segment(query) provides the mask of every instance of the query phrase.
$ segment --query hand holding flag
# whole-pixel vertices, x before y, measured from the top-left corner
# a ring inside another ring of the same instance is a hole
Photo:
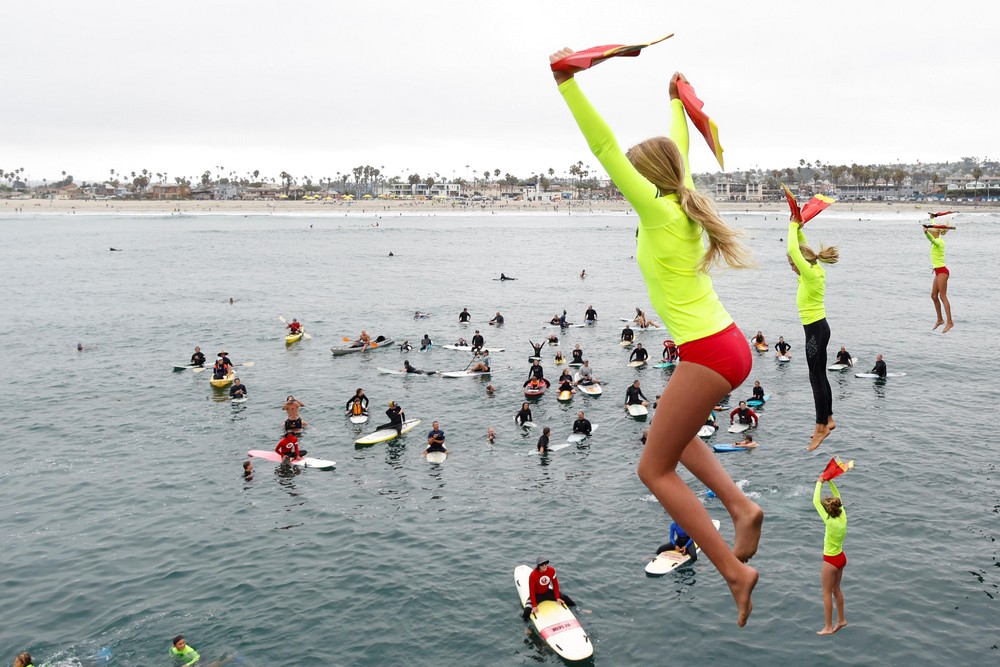
[[[572,73],[588,69],[610,58],[618,56],[631,57],[638,56],[642,49],[670,38],[673,33],[666,36],[647,43],[631,45],[625,45],[617,44],[592,47],[581,51],[572,52],[554,60],[550,59],[550,67],[553,72],[559,71]]]
[[[803,226],[810,220],[831,204],[835,202],[835,200],[827,196],[820,194],[813,197],[805,206],[800,209],[794,196],[786,185],[782,183],[782,187],[791,212],[791,219]]]
[[[826,467],[820,476],[820,479],[824,481],[829,481],[852,469],[854,466],[854,461],[852,460],[845,463],[840,460],[836,457],[833,457],[828,463]]]
[[[702,111],[704,104],[697,96],[693,88],[684,76],[677,74],[670,84],[676,85],[678,97],[684,105],[686,113],[692,122],[705,139],[721,167],[724,171],[723,149],[719,138],[718,126],[707,114]]]

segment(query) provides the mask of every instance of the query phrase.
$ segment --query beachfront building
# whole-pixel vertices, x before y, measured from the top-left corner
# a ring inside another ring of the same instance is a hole
[[[456,183],[434,183],[432,186],[422,182],[420,183],[392,183],[387,185],[385,189],[387,194],[393,197],[406,197],[421,198],[444,197],[449,198],[461,196],[461,186]]]
[[[154,184],[150,186],[150,194],[152,199],[157,200],[171,200],[186,199],[190,196],[191,192],[190,188],[184,184]]]
[[[726,179],[721,179],[715,183],[715,201],[738,201],[757,202],[764,201],[764,183],[757,181],[749,181],[742,183]]]

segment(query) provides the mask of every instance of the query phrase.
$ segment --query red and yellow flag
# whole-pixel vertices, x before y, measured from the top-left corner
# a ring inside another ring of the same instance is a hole
[[[692,122],[705,139],[720,164],[720,168],[724,169],[723,150],[719,137],[718,126],[702,109],[705,103],[697,97],[693,88],[690,84],[683,81],[677,81],[678,93],[688,115]]]
[[[854,466],[854,461],[852,460],[845,463],[835,457],[832,457],[822,474],[822,479],[825,481],[829,481],[852,469]]]
[[[647,43],[631,45],[608,45],[592,47],[581,51],[576,52],[554,62],[550,66],[552,71],[568,71],[573,72],[588,69],[612,57],[633,57],[638,56],[642,49],[666,40],[673,36],[672,33],[666,36]]]
[[[835,200],[827,196],[820,194],[813,197],[805,206],[800,209],[795,197],[786,185],[782,183],[782,187],[791,212],[792,218],[804,225],[807,222],[813,218],[835,201]]]

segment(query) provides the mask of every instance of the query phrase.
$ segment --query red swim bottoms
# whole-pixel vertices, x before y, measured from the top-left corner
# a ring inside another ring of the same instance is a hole
[[[838,569],[843,569],[847,563],[847,558],[845,552],[841,551],[842,552],[835,556],[831,556],[823,555],[823,561],[832,565]]]
[[[695,363],[710,368],[724,377],[730,384],[732,389],[738,387],[748,376],[752,367],[752,356],[745,337],[734,323],[718,333],[679,345],[680,359],[684,362]]]
[[[950,275],[950,273],[947,267],[935,267],[934,270],[935,275],[945,274],[946,275]]]

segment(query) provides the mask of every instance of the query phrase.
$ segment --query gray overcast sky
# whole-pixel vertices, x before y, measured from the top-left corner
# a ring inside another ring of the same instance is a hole
[[[719,125],[728,169],[790,166],[800,159],[847,163],[945,161],[967,155],[1000,156],[997,24],[1000,2],[981,0],[951,4],[876,0],[828,2],[513,0],[501,3],[448,1],[228,0],[154,2],[6,1],[0,29],[5,97],[0,107],[0,168],[24,167],[32,179],[51,178],[64,168],[81,180],[107,177],[109,169],[167,171],[171,176],[200,174],[205,168],[329,177],[363,163],[384,167],[387,174],[440,172],[447,177],[496,168],[522,176],[551,167],[562,173],[576,159],[595,165],[547,71],[547,55],[556,48],[649,40],[673,31],[677,36],[635,58],[610,61],[578,78],[624,145],[667,131],[667,80],[675,68],[685,72]],[[691,150],[693,171],[716,170],[711,154],[698,137]]]

